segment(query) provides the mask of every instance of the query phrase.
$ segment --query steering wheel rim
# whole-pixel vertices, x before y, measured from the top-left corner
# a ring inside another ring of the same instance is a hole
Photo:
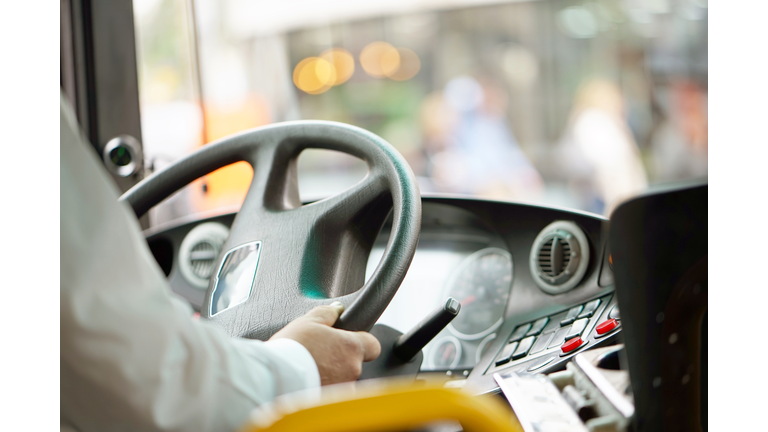
[[[421,199],[415,178],[408,164],[390,144],[373,133],[347,124],[324,121],[298,121],[280,123],[253,129],[216,141],[143,180],[120,197],[120,201],[128,203],[139,216],[190,182],[215,170],[236,162],[245,161],[253,167],[254,175],[243,205],[236,216],[208,287],[201,316],[221,324],[230,335],[266,340],[289,322],[305,313],[314,306],[340,301],[347,307],[335,327],[354,331],[369,330],[386,308],[402,282],[415,252],[421,225]],[[369,171],[363,180],[341,193],[303,206],[298,194],[297,162],[300,152],[309,148],[335,150],[356,156],[367,163]],[[215,314],[211,312],[223,260],[231,251],[259,241],[257,264],[248,296],[244,301]],[[374,241],[389,213],[390,208],[394,209],[392,231],[382,258],[369,280],[363,284],[367,259]]]

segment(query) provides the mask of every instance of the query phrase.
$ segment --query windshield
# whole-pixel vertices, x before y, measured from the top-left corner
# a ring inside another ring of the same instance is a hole
[[[315,118],[349,123],[379,134],[402,153],[417,176],[422,194],[446,193],[560,206],[608,215],[617,202],[656,183],[707,176],[707,0],[487,1],[339,1],[335,2],[228,0],[134,0],[144,153],[151,169],[158,169],[209,142],[242,130],[281,121]],[[244,197],[252,175],[251,167],[241,162],[199,179],[151,212],[153,225],[198,212],[238,208]],[[365,176],[365,164],[348,155],[308,150],[299,160],[300,195],[307,201],[342,191]]]

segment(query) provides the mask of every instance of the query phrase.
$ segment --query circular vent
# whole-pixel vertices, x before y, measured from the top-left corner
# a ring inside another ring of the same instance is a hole
[[[547,226],[537,237],[531,250],[530,263],[534,280],[543,291],[552,294],[557,294],[565,292],[576,286],[584,276],[589,259],[589,249],[586,236],[578,226],[572,222],[558,221]]]
[[[207,289],[210,278],[214,274],[216,261],[229,234],[229,229],[221,223],[208,222],[198,225],[187,234],[181,244],[179,252],[179,269],[185,280],[193,286],[200,289]]]
[[[571,261],[571,247],[568,240],[558,235],[553,235],[545,242],[539,251],[538,258],[538,265],[541,272],[545,275],[551,278],[555,278],[564,274]]]
[[[220,250],[220,245],[218,248],[210,243],[209,241],[202,241],[193,246],[190,255],[190,260],[192,267],[192,271],[200,278],[208,279],[212,275],[214,264]]]

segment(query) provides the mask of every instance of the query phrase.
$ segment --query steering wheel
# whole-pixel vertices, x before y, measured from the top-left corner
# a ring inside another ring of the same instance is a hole
[[[385,140],[363,129],[340,123],[321,121],[296,121],[265,126],[227,137],[206,146],[140,182],[121,196],[120,200],[129,203],[138,217],[193,180],[232,163],[246,161],[253,167],[254,175],[244,202],[231,227],[230,234],[223,247],[207,290],[201,316],[220,324],[233,336],[266,340],[288,323],[318,305],[340,301],[347,307],[335,326],[347,330],[369,330],[380,316],[397,291],[413,258],[421,227],[421,199],[414,175],[402,156]],[[302,206],[298,191],[297,162],[300,152],[309,148],[336,150],[365,160],[369,169],[367,177],[340,194]],[[394,209],[392,230],[382,258],[369,280],[365,284],[365,270],[372,245],[392,208]]]

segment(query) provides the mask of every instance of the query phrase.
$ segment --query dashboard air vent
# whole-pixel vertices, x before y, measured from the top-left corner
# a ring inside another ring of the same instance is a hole
[[[571,261],[571,247],[569,242],[565,239],[559,236],[555,236],[545,242],[539,251],[538,258],[539,267],[544,274],[552,278],[556,277],[564,273]]]
[[[207,222],[197,226],[186,235],[179,249],[179,269],[182,275],[190,285],[200,289],[206,289],[215,271],[215,266],[224,244],[229,234],[229,229],[221,223]]]
[[[208,241],[204,240],[193,246],[190,255],[190,262],[192,267],[192,271],[199,277],[207,279],[212,275],[216,259],[220,250],[221,245],[215,246]]]
[[[542,290],[550,294],[557,294],[565,292],[575,287],[582,280],[589,262],[589,246],[585,234],[575,223],[566,221],[558,221],[547,226],[537,237],[531,250],[530,263],[533,279]]]

